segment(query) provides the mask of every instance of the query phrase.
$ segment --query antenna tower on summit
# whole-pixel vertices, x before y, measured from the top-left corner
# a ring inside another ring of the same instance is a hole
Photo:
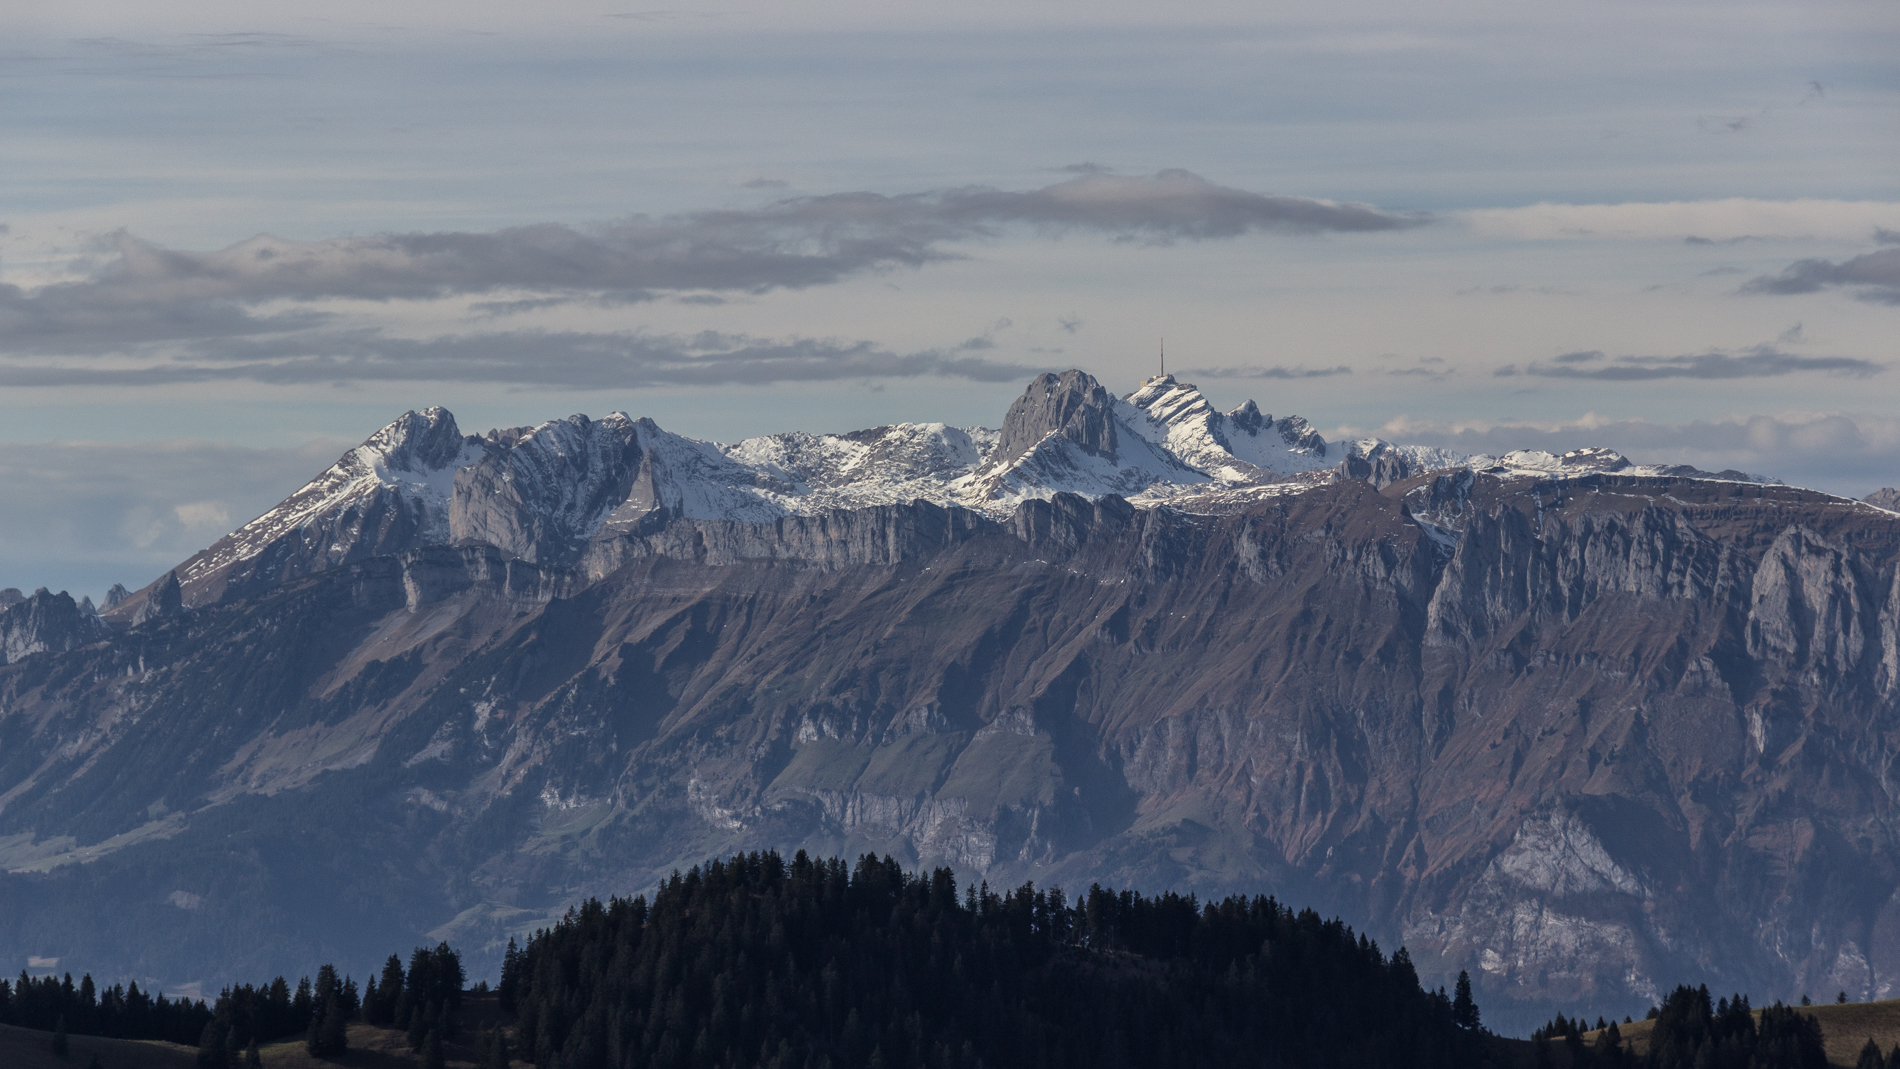
[[[1166,378],[1165,365],[1165,338],[1162,338],[1160,345],[1160,377]]]

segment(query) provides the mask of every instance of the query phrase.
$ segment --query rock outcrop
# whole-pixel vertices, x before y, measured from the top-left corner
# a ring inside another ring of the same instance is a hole
[[[64,590],[56,595],[41,589],[15,600],[6,599],[0,613],[0,664],[12,664],[34,654],[64,652],[105,638],[109,631],[96,615],[83,609]],[[18,594],[16,589],[4,593]]]

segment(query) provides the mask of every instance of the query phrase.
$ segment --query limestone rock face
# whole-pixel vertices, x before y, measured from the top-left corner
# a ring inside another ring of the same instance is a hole
[[[1032,381],[1022,396],[1011,407],[1003,423],[1001,437],[990,461],[1000,467],[1020,458],[1052,434],[1061,436],[1091,455],[1106,457],[1116,455],[1118,444],[1113,415],[1116,398],[1090,376],[1073,370],[1059,374],[1043,374]]]

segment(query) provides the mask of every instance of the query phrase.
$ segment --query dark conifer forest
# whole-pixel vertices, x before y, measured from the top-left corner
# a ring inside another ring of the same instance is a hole
[[[527,1061],[541,1069],[1218,1069],[1229,1066],[1323,1069],[1396,1066],[1424,1069],[1513,1065],[1508,1049],[1483,1029],[1468,977],[1461,974],[1452,994],[1424,989],[1404,948],[1389,956],[1345,924],[1262,897],[1218,900],[1092,888],[1072,901],[1061,889],[960,887],[950,869],[908,873],[891,857],[813,860],[801,851],[789,863],[776,853],[742,854],[671,876],[651,897],[591,899],[520,947],[510,941],[496,998],[471,1018],[463,1015],[467,978],[459,954],[445,943],[390,957],[361,986],[329,964],[293,986],[284,979],[225,987],[211,1005],[66,977],[0,981],[0,1023],[68,1034],[195,1044],[201,1069],[259,1068],[259,1045],[300,1037],[309,1055],[330,1060],[348,1052],[350,1021],[402,1031],[416,1064],[439,1069],[452,1042],[486,1069]],[[1712,1002],[1707,987],[1678,987],[1652,1011],[1646,1052],[1629,1051],[1616,1024],[1558,1017],[1532,1034],[1534,1064],[1579,1069],[1826,1069],[1822,1031],[1814,1015],[1777,1004],[1757,1014],[1742,994]],[[1861,1069],[1900,1068],[1900,1047],[1884,1058],[1870,1039]]]
[[[61,979],[51,975],[35,979],[22,972],[15,981],[0,980],[0,1023],[51,1032],[63,1029],[70,1034],[132,1039],[156,1039],[195,1045],[213,1014],[202,1001],[175,1000],[141,991],[136,983],[99,990],[89,974],[76,985],[69,973]]]
[[[1444,992],[1424,991],[1404,950],[1390,956],[1342,923],[1262,897],[1207,902],[1170,893],[1152,897],[1094,887],[1072,902],[1060,890],[959,888],[948,868],[913,876],[889,858],[810,860],[802,851],[788,864],[774,853],[739,855],[669,879],[653,897],[589,902],[506,958],[499,998],[518,1020],[517,1054],[544,1069],[706,1069],[747,1066],[781,1069],[963,1069],[1272,1066],[1325,1067],[1482,1065],[1489,1049],[1468,999],[1458,1009]]]

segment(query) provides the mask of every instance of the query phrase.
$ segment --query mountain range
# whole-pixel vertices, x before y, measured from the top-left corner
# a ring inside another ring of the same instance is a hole
[[[1324,908],[1411,954],[1430,983],[1470,970],[1500,1024],[1583,1004],[1627,1013],[1684,979],[1767,996],[1895,994],[1900,970],[1900,827],[1888,771],[1900,750],[1900,514],[1751,475],[1635,463],[1607,449],[1468,457],[1374,440],[1329,444],[1301,418],[1213,408],[1195,387],[1159,376],[1122,398],[1073,370],[1033,380],[995,431],[924,423],[707,444],[618,413],[465,436],[444,409],[406,413],[271,510],[135,592],[116,591],[97,612],[63,594],[0,595],[0,954],[181,988],[234,965],[264,975],[310,959],[355,962],[405,939],[451,939],[486,969],[506,942],[585,897],[648,888],[675,868],[743,848],[880,853],[990,881],[1261,892]]]

